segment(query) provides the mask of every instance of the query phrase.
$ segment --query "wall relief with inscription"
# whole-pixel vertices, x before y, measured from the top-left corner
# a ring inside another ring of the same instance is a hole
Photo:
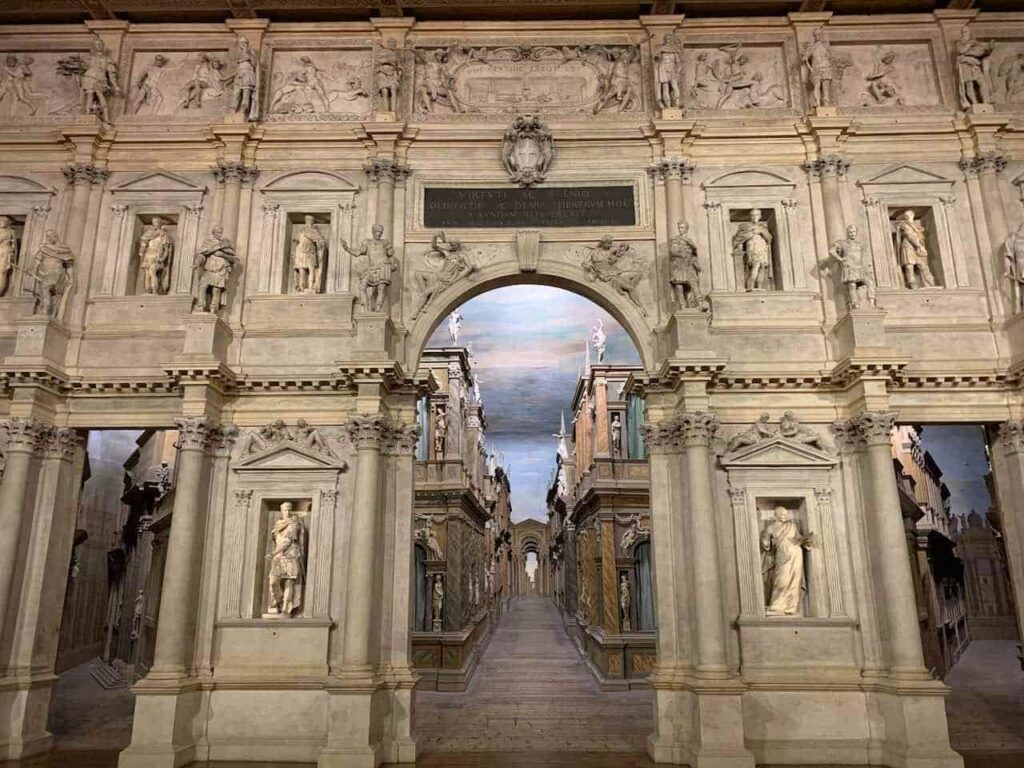
[[[433,118],[463,114],[509,115],[526,112],[604,114],[637,113],[642,112],[640,61],[639,48],[626,45],[521,45],[498,45],[469,47],[453,43],[415,48],[414,115]]]

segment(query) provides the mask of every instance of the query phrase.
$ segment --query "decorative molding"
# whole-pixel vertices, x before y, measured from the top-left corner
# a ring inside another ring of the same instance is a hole
[[[210,441],[210,434],[212,429],[216,428],[216,425],[206,419],[193,417],[181,417],[173,420],[179,434],[175,447],[179,450],[205,450]]]

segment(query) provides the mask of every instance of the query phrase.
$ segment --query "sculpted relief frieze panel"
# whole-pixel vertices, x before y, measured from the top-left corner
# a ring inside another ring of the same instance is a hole
[[[131,53],[130,88],[125,113],[142,118],[156,116],[174,116],[182,118],[211,117],[221,115],[226,109],[226,95],[231,93],[229,82],[230,73],[229,52],[225,49],[170,51],[135,50]]]
[[[0,119],[11,121],[32,120],[54,121],[65,120],[79,114],[81,105],[81,71],[87,52],[83,46],[82,50],[52,51],[16,51],[2,54],[3,67],[0,71]]]
[[[725,43],[697,42],[686,46],[683,51],[684,101],[689,111],[699,112],[756,109],[790,109],[793,105],[791,75],[795,51],[780,43],[773,43],[729,41]]]
[[[469,115],[505,116],[524,113],[605,115],[634,114],[643,111],[640,51],[637,46],[596,44],[576,45],[535,45],[483,44],[476,48],[456,43],[423,41],[415,49],[414,116],[423,119],[448,119]]]
[[[915,107],[933,107],[941,104],[940,91],[932,47],[929,41],[879,43],[872,45],[832,44],[837,63],[836,71],[839,81],[837,92],[839,106],[844,108]]]
[[[339,121],[367,119],[373,111],[371,95],[374,90],[372,51],[368,48],[344,48],[334,41],[331,48],[312,44],[295,47],[295,41],[289,41],[286,48],[275,48],[272,41],[264,55],[264,71],[269,73],[264,100],[266,121],[307,120]]]

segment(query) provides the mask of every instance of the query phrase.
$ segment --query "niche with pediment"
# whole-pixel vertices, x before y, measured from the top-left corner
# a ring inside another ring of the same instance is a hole
[[[312,429],[300,422],[300,426],[289,428],[280,423],[245,432],[236,443],[236,455],[230,466],[230,495],[225,518],[225,536],[222,549],[225,567],[220,597],[219,622],[223,624],[258,621],[327,621],[329,617],[329,586],[335,540],[335,523],[343,474],[348,464],[337,455],[336,437],[327,430]],[[282,554],[279,565],[275,568],[275,554]],[[285,579],[292,581],[286,594]],[[286,504],[290,512],[281,511]]]
[[[756,169],[740,169],[717,176],[703,183],[708,226],[712,289],[716,291],[735,292],[789,291],[807,289],[806,271],[801,264],[799,256],[802,225],[796,195],[796,183],[776,172]],[[745,254],[749,249],[761,255],[768,262],[754,274],[748,269]],[[746,234],[753,228],[760,230],[753,243]]]
[[[200,224],[207,188],[185,177],[164,170],[145,174],[112,186],[109,193],[109,207],[104,213],[106,226],[101,225],[100,232],[105,234],[106,240],[97,243],[97,252],[107,254],[99,295],[126,296],[148,294],[155,296],[188,293],[190,289],[192,256],[197,247]],[[155,229],[161,229],[163,234],[149,246]]]
[[[740,575],[741,619],[781,621],[796,619],[825,619],[849,617],[849,610],[840,574],[847,571],[840,561],[833,504],[832,481],[837,462],[830,445],[813,430],[802,426],[790,438],[765,426],[756,440],[734,438],[718,462],[727,475]],[[788,600],[784,592],[796,581],[801,582]],[[781,548],[778,543],[781,534],[792,536]],[[785,511],[781,517],[776,515],[779,508]]]
[[[258,294],[303,294],[338,293],[348,290],[351,270],[350,259],[340,243],[345,241],[354,248],[356,199],[361,189],[339,173],[323,170],[284,173],[272,179],[259,190],[258,210],[262,215],[257,225],[258,241],[254,246],[256,284],[253,291]],[[315,257],[317,265],[308,266]]]
[[[12,266],[27,267],[32,255],[42,241],[45,230],[53,226],[50,222],[52,202],[57,192],[43,184],[25,176],[0,175],[0,216],[5,216],[9,222],[9,227],[14,233],[14,258]],[[10,274],[7,288],[1,297],[13,297],[31,294],[32,280],[12,268]]]
[[[879,288],[906,289],[929,287],[957,288],[969,286],[958,214],[959,201],[954,194],[955,179],[911,164],[904,163],[891,166],[880,172],[861,179],[856,184],[861,188],[876,279]],[[907,226],[908,217],[927,255],[912,254],[910,245],[902,240],[900,229]],[[922,280],[920,267],[907,266],[908,256],[924,261],[935,285],[927,287],[927,280]]]

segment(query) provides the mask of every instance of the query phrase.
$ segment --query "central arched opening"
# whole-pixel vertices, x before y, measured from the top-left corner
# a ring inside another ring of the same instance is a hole
[[[646,409],[632,382],[643,375],[646,329],[626,328],[630,313],[599,293],[564,290],[569,284],[505,286],[500,279],[440,301],[429,327],[417,324],[411,331],[418,372],[432,376],[437,389],[419,399],[416,413],[422,432],[415,452],[412,653],[419,676],[413,727],[420,754],[486,750],[503,753],[565,747],[565,724],[571,720],[581,748],[640,753],[653,726],[653,699],[644,679],[655,663],[656,634],[650,549],[649,472],[641,432]],[[508,704],[517,708],[515,729],[506,729]]]

